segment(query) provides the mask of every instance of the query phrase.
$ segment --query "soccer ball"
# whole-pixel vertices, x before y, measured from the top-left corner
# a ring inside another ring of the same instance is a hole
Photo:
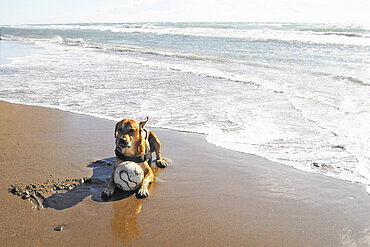
[[[116,168],[114,176],[114,181],[118,187],[122,190],[127,191],[132,191],[138,189],[141,184],[144,177],[144,172],[140,166],[136,163],[131,161],[127,161],[123,162]]]

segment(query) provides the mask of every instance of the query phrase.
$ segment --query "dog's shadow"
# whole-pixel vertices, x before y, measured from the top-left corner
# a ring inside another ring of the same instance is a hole
[[[117,189],[113,195],[109,200],[103,200],[101,196],[102,191],[106,188],[109,182],[110,176],[113,170],[114,157],[100,160],[91,163],[86,167],[93,168],[93,174],[91,178],[87,180],[87,182],[81,184],[70,190],[69,190],[64,193],[56,193],[48,197],[43,200],[42,204],[44,208],[53,208],[57,210],[63,210],[74,206],[83,201],[86,197],[91,196],[91,199],[98,202],[115,201],[124,199],[134,195],[136,191],[127,192]]]

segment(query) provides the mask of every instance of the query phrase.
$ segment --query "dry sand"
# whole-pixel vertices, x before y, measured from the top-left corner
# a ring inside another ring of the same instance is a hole
[[[0,246],[7,246],[370,246],[370,199],[363,186],[321,176],[302,172],[253,156],[219,148],[207,143],[202,136],[165,130],[155,130],[162,143],[164,156],[173,161],[167,169],[155,169],[157,179],[150,189],[151,196],[146,199],[137,199],[134,194],[118,193],[112,201],[102,201],[99,195],[106,184],[111,170],[110,163],[114,154],[113,135],[114,122],[40,107],[19,105],[0,102],[0,203],[2,207],[0,215]],[[44,183],[48,180],[78,179],[84,177],[91,177],[91,183],[85,183],[63,193],[54,194],[44,202],[45,208],[33,209],[30,202],[8,192],[9,185],[16,183],[21,186]],[[63,231],[54,231],[56,226],[63,226]],[[107,162],[93,163],[102,159]]]

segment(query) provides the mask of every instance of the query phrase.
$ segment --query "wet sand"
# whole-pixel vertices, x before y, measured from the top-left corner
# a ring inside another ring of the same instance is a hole
[[[167,169],[154,169],[157,179],[150,189],[150,198],[138,200],[133,193],[117,193],[111,202],[101,200],[100,193],[107,183],[114,154],[113,132],[115,122],[41,107],[19,105],[0,102],[0,203],[2,207],[0,214],[0,246],[193,246],[370,246],[370,199],[363,185],[354,184],[318,175],[310,174],[268,161],[259,157],[223,149],[209,144],[200,135],[155,129],[162,143],[164,156],[173,162]],[[8,188],[13,184],[24,186],[52,181],[83,178],[90,177],[92,183],[85,183],[47,197],[39,210],[33,209],[30,201],[9,193]],[[56,226],[63,226],[63,231],[54,231]]]

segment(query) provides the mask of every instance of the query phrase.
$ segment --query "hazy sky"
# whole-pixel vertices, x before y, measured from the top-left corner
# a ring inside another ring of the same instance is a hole
[[[0,0],[0,25],[9,24],[50,23],[97,22],[142,22],[153,21],[157,22],[164,21],[234,21],[301,22],[325,22],[370,24],[370,0]]]

